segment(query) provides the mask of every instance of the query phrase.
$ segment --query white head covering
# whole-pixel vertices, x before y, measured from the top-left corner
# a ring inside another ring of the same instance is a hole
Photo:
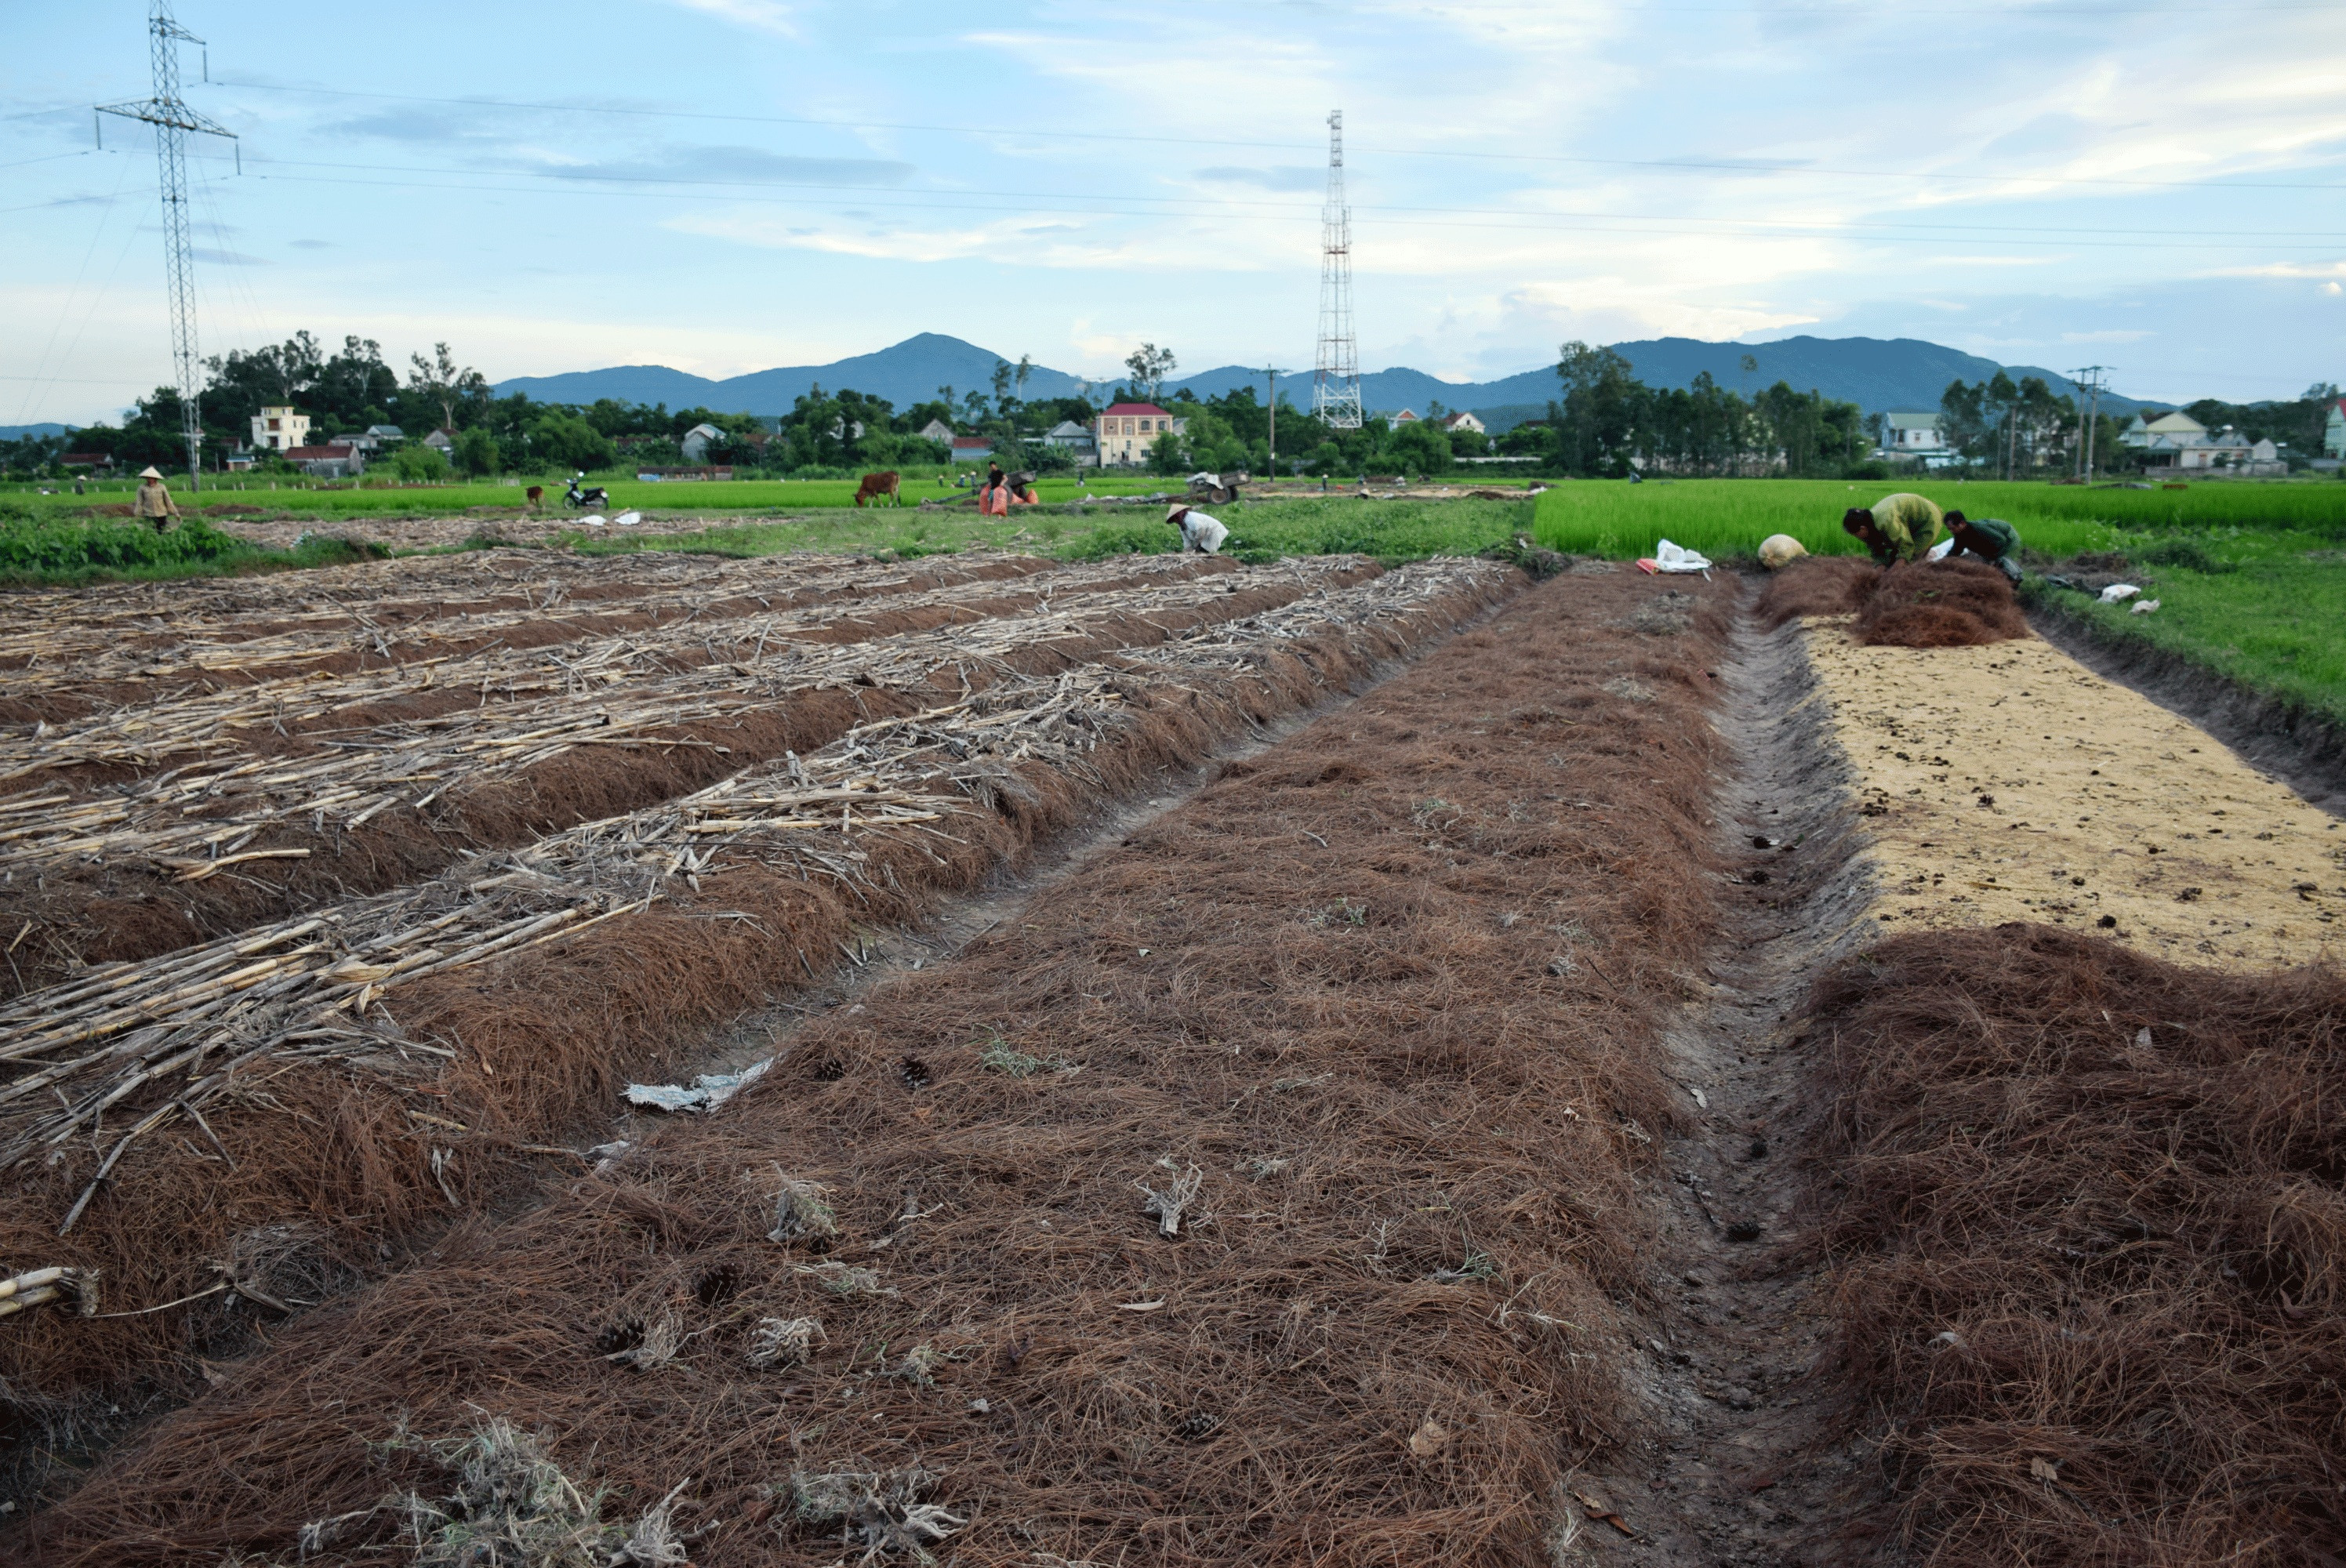
[[[165,477],[159,471],[151,465],[142,470],[138,477],[145,479],[161,479]]]

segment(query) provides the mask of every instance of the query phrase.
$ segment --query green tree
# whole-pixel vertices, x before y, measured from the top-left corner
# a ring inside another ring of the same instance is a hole
[[[453,453],[454,467],[467,475],[477,477],[495,474],[501,467],[501,455],[498,443],[486,428],[476,426],[462,432],[455,442]]]
[[[586,471],[607,467],[617,461],[615,443],[578,415],[551,409],[534,423],[528,432],[531,454],[541,462],[565,469]]]
[[[1179,436],[1169,430],[1158,435],[1149,448],[1148,466],[1151,473],[1159,475],[1178,475],[1189,472],[1186,453]]]
[[[1559,412],[1560,458],[1569,473],[1620,476],[1627,473],[1647,392],[1635,378],[1628,361],[1609,349],[1572,341],[1562,345],[1556,372],[1566,391]]]
[[[1170,349],[1162,349],[1152,343],[1145,343],[1126,359],[1125,363],[1131,375],[1133,391],[1147,401],[1155,402],[1159,398],[1163,382],[1178,367],[1176,356]]]
[[[446,480],[450,473],[449,464],[439,450],[414,442],[400,448],[392,455],[391,463],[393,472],[403,482],[411,484],[437,483]]]
[[[448,343],[435,343],[434,358],[428,360],[422,354],[412,354],[408,390],[412,398],[438,412],[438,428],[458,429],[461,409],[469,423],[495,399],[484,376],[476,370],[458,365]]]

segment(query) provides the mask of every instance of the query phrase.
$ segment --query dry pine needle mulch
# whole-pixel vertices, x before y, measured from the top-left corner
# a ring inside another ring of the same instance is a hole
[[[1681,1098],[1657,1069],[1658,1029],[1688,994],[1714,926],[1710,678],[1738,584],[1668,594],[1627,576],[1560,578],[1339,712],[1244,763],[944,968],[905,977],[801,1030],[770,1074],[709,1122],[670,1126],[515,1222],[456,1237],[435,1259],[302,1321],[192,1408],[163,1420],[19,1537],[48,1563],[177,1563],[235,1552],[291,1555],[303,1523],[352,1516],[323,1560],[398,1560],[380,1499],[448,1486],[403,1433],[457,1442],[488,1418],[538,1435],[550,1461],[631,1518],[669,1495],[697,1564],[830,1563],[879,1541],[919,1543],[966,1563],[1547,1563],[1564,1515],[1556,1489],[1578,1457],[1637,1431],[1615,1298],[1637,1294],[1653,1221],[1630,1181]]]
[[[1820,982],[1810,1026],[1820,1033],[1831,1142],[1821,1239],[1838,1268],[1835,1294],[1849,1397],[1877,1416],[1884,1492],[1862,1524],[1935,1565],[2331,1564],[2346,1557],[2346,979],[2320,970],[2256,976],[2176,967],[2102,939],[2017,924],[1892,939]]]

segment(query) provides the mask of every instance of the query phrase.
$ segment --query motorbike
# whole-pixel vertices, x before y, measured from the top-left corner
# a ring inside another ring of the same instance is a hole
[[[601,509],[609,505],[607,489],[599,486],[582,490],[575,478],[569,484],[565,499],[567,505],[575,509]]]

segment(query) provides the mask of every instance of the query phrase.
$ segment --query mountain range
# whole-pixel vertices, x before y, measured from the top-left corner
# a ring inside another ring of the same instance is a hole
[[[1750,395],[1779,382],[1860,404],[1868,412],[1934,410],[1950,381],[1985,381],[2002,368],[2014,377],[2042,375],[2058,394],[2076,392],[2071,379],[2042,367],[2009,365],[1924,341],[1800,336],[1759,345],[1668,337],[1612,344],[1650,387],[1684,388],[1707,371],[1719,386]],[[771,416],[786,413],[810,388],[853,389],[906,407],[951,389],[954,396],[989,389],[997,353],[949,335],[924,332],[878,351],[820,365],[777,368],[718,381],[656,365],[625,366],[499,382],[497,393],[525,392],[535,400],[584,404],[602,398]],[[1362,375],[1362,402],[1372,411],[1427,412],[1431,403],[1474,412],[1496,429],[1538,415],[1559,389],[1553,367],[1545,365],[1483,383],[1452,382],[1400,366]],[[1166,382],[1167,393],[1188,389],[1202,399],[1265,382],[1260,372],[1231,364]],[[1035,366],[1023,392],[1027,399],[1075,395],[1084,382],[1069,372]],[[2121,415],[2143,406],[2141,401],[2105,392],[2102,407]],[[1295,403],[1309,405],[1309,373],[1287,378]],[[1093,381],[1095,392],[1115,383]]]

